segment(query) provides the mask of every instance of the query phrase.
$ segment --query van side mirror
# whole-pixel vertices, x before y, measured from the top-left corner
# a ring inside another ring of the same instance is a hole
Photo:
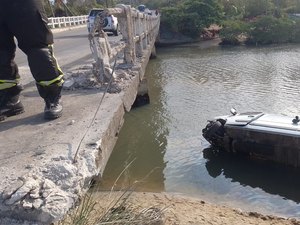
[[[236,115],[237,113],[236,109],[235,108],[231,108],[230,111],[232,115]]]

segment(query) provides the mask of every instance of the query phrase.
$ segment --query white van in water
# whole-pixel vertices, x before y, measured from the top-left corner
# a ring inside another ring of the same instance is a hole
[[[117,17],[116,17],[112,15],[108,15],[105,19],[104,22],[104,26],[103,31],[107,32],[111,32],[116,36],[118,36],[118,22]],[[91,10],[89,14],[87,23],[88,31],[89,32],[90,32],[94,25],[94,22],[97,15],[103,11],[103,9],[97,9],[95,8]]]
[[[237,113],[235,109],[231,109],[231,115],[220,116],[216,117],[212,120],[209,120],[207,125],[202,131],[203,136],[215,149],[222,150],[235,154],[243,155],[250,158],[276,162],[300,168],[300,120],[299,116],[292,117],[283,115],[269,114],[261,112],[253,112]]]

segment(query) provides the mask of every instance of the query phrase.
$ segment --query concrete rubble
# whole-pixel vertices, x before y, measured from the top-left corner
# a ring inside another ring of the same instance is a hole
[[[96,176],[101,176],[118,137],[119,132],[122,126],[125,112],[130,110],[135,100],[149,60],[159,28],[160,18],[141,15],[137,17],[129,16],[137,13],[129,7],[123,5],[118,9],[112,9],[115,13],[123,12],[119,20],[123,38],[127,43],[111,43],[111,47],[117,48],[119,52],[123,52],[123,58],[119,58],[117,52],[111,51],[111,56],[105,56],[103,62],[110,63],[113,58],[118,58],[115,69],[111,66],[109,71],[113,71],[113,81],[99,85],[92,74],[95,69],[90,62],[82,62],[75,68],[64,71],[67,79],[62,95],[64,109],[63,116],[57,120],[45,121],[43,117],[44,102],[38,95],[34,82],[27,83],[21,95],[21,99],[25,108],[25,113],[7,119],[0,123],[0,221],[0,225],[11,225],[18,224],[39,225],[50,224],[63,218],[87,190],[92,179]],[[134,24],[143,24],[144,19],[150,25],[138,27],[139,35],[137,40],[133,30]],[[25,74],[29,72],[28,67],[19,73]],[[132,18],[138,20],[133,23]],[[134,52],[138,52],[137,57]]]
[[[102,174],[123,123],[123,117],[126,111],[129,111],[136,97],[138,86],[143,76],[150,54],[150,50],[143,58],[139,58],[133,69],[128,65],[121,65],[117,67],[114,76],[114,81],[103,99],[101,106],[99,106],[107,84],[99,85],[91,73],[92,66],[88,65],[81,66],[72,72],[66,71],[67,79],[62,98],[64,107],[64,113],[62,117],[53,121],[44,121],[43,112],[44,103],[38,95],[34,83],[26,85],[21,97],[26,111],[22,114],[8,118],[0,124],[0,181],[0,225],[27,224],[49,224],[63,218],[88,188],[92,178]]]

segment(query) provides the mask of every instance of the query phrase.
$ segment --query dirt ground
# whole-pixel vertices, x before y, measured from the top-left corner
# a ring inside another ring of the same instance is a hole
[[[154,193],[136,192],[131,194],[127,201],[130,204],[134,205],[136,212],[150,207],[154,207],[163,210],[162,217],[163,222],[160,224],[169,225],[240,225],[300,225],[300,221],[293,219],[287,219],[268,215],[264,215],[254,212],[242,212],[242,211],[223,206],[216,205],[197,199],[164,193]],[[98,193],[100,198],[102,194],[104,200],[108,193]],[[120,193],[115,193],[115,195],[120,195]]]

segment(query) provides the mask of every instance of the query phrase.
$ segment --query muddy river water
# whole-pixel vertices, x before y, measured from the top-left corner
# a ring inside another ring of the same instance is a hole
[[[292,169],[263,162],[256,162],[221,154],[212,154],[209,143],[204,140],[201,134],[207,120],[215,116],[228,114],[231,107],[235,107],[238,112],[253,111],[260,111],[285,114],[291,116],[300,115],[300,45],[289,45],[258,47],[220,47],[209,42],[166,48],[157,49],[157,59],[151,60],[147,68],[146,75],[148,79],[149,93],[151,101],[149,105],[134,109],[126,115],[124,125],[119,135],[119,139],[105,170],[101,188],[109,190],[123,170],[122,175],[115,187],[117,189],[128,187],[137,181],[137,190],[156,192],[174,192],[207,200],[214,203],[227,205],[245,210],[255,211],[288,217],[300,218],[300,173]]]

